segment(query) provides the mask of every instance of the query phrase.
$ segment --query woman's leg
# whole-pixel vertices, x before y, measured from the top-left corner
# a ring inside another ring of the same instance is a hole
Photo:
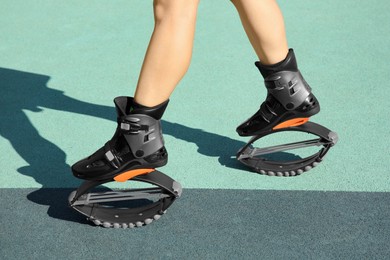
[[[240,16],[243,26],[252,45],[260,61],[255,63],[265,80],[265,83],[268,93],[265,101],[261,103],[260,108],[256,113],[237,128],[239,135],[245,136],[256,135],[266,131],[271,131],[277,129],[304,124],[310,116],[314,115],[320,111],[319,102],[311,92],[311,89],[303,78],[298,69],[294,53],[292,49],[288,50],[283,16],[275,0],[232,0]]]
[[[168,99],[173,91],[188,69],[191,60],[195,29],[197,10],[199,0],[154,0],[154,10],[155,26],[146,54],[135,93],[135,100],[138,104],[150,107],[160,104]]]
[[[130,97],[118,97],[114,100],[117,112],[118,124],[114,136],[101,148],[90,156],[81,160],[72,166],[73,174],[78,178],[90,180],[102,180],[111,179],[121,174],[126,174],[136,169],[152,169],[163,166],[167,163],[168,154],[165,148],[160,121],[167,106],[169,96],[188,69],[191,57],[194,36],[196,15],[199,0],[154,0],[155,28],[146,53],[135,95],[135,100]]]
[[[265,65],[274,64],[283,60],[287,56],[288,50],[288,46],[286,36],[283,16],[275,0],[232,0],[232,2],[235,6],[240,16],[241,21],[248,37],[261,63]]]

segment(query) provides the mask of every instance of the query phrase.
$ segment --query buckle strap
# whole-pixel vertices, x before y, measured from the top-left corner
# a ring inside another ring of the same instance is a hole
[[[118,169],[120,166],[120,162],[118,158],[111,148],[111,147],[108,141],[104,146],[105,152],[105,158],[114,168]]]
[[[133,119],[135,120],[129,119],[131,120],[122,119],[121,118],[119,122],[120,126],[120,129],[123,134],[138,134],[140,130],[141,131],[145,131],[148,132],[149,130],[149,126],[145,125],[142,125],[137,123],[139,120],[135,118]]]
[[[267,123],[270,123],[274,116],[277,116],[275,112],[272,112],[274,111],[270,109],[266,102],[263,102],[260,107],[259,114]]]
[[[311,89],[299,71],[281,71],[271,75],[265,79],[265,85],[269,94],[270,94],[277,100],[281,103],[286,110],[293,110],[300,106],[311,93]]]

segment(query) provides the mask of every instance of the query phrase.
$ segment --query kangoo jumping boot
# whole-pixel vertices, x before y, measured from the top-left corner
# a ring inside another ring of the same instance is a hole
[[[167,106],[168,101],[154,107],[145,107],[138,104],[130,97],[116,97],[114,101],[117,113],[117,127],[114,136],[102,147],[90,156],[75,163],[72,167],[72,171],[75,177],[82,179],[98,181],[111,179],[120,174],[137,169],[152,169],[163,166],[167,163],[168,157],[164,144],[161,127],[160,120]]]
[[[317,114],[320,110],[320,106],[318,101],[311,91],[310,87],[305,80],[298,69],[296,59],[293,50],[290,49],[286,58],[282,61],[274,65],[266,66],[257,61],[255,64],[264,78],[265,83],[268,93],[265,101],[261,104],[260,108],[253,116],[237,127],[236,131],[241,136],[254,136],[265,132],[283,128],[301,125],[307,122],[310,116]]]

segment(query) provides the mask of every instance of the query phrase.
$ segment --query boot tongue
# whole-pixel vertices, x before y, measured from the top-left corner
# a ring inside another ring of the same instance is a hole
[[[115,105],[117,113],[117,114],[119,117],[127,115],[130,113],[130,110],[133,103],[134,102],[132,97],[128,97],[122,96],[124,97],[116,97],[114,100]]]

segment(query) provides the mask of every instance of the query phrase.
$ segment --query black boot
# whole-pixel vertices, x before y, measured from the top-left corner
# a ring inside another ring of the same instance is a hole
[[[117,97],[114,101],[116,108],[118,125],[115,133],[111,140],[106,143],[103,147],[90,156],[76,163],[72,166],[72,170],[75,177],[88,180],[103,180],[110,179],[124,172],[136,169],[151,169],[163,166],[167,163],[168,155],[164,146],[164,142],[162,134],[160,120],[167,106],[168,101],[151,108],[137,105],[131,97]]]
[[[264,78],[268,93],[265,101],[261,104],[260,108],[253,116],[237,127],[236,131],[241,136],[250,136],[257,135],[265,131],[299,125],[307,122],[309,117],[316,114],[320,111],[319,103],[315,96],[311,93],[311,88],[304,79],[298,69],[294,53],[291,48],[286,58],[281,62],[277,64],[269,66],[263,65],[259,62],[255,63]]]

